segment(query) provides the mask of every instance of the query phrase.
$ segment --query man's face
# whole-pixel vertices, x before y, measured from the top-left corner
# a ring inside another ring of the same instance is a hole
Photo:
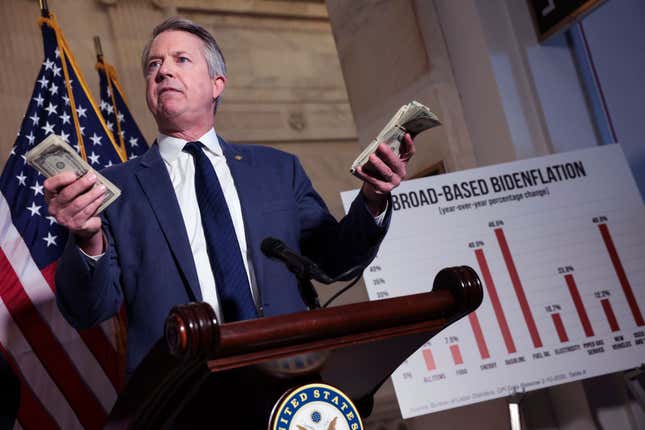
[[[181,31],[167,31],[158,35],[152,42],[146,65],[147,104],[162,132],[182,131],[198,128],[211,128],[214,122],[213,115],[214,99],[223,91],[225,84],[225,77],[210,78],[206,60],[204,56],[204,44],[197,36]]]

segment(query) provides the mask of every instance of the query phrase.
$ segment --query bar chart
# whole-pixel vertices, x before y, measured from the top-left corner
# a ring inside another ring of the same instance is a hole
[[[484,301],[478,309],[438,334],[407,360],[392,376],[403,417],[409,417],[639,366],[645,359],[645,324],[642,314],[645,303],[645,210],[619,146],[604,147],[555,155],[405,182],[393,199],[394,212],[390,229],[378,255],[364,275],[371,300],[430,291],[434,274],[444,267],[468,264],[478,272],[484,288]],[[579,165],[585,174],[547,183],[520,187],[522,176],[560,166]],[[436,195],[433,204],[403,205],[404,197],[410,202],[423,192]],[[471,194],[457,200],[455,189],[466,191],[473,182],[479,186],[479,196],[470,188]],[[495,178],[512,178],[505,189],[493,189]],[[342,200],[349,202],[353,193],[345,193]],[[484,184],[490,184],[485,194]]]

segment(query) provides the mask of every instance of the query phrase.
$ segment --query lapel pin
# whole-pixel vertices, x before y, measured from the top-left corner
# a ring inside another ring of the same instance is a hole
[[[239,161],[240,159],[241,161],[243,157],[240,155],[235,155],[234,158]]]

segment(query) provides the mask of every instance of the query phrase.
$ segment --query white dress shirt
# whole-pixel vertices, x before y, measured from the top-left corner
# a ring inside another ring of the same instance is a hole
[[[195,187],[195,165],[193,156],[182,150],[187,141],[181,139],[159,134],[157,142],[161,156],[166,166],[179,204],[195,264],[203,299],[211,305],[215,311],[219,321],[223,321],[221,312],[212,268],[207,251],[207,247]],[[231,217],[254,300],[257,302],[256,288],[250,255],[247,246],[241,206],[234,182],[214,129],[212,129],[197,140],[205,146],[204,152],[212,164],[221,186]]]

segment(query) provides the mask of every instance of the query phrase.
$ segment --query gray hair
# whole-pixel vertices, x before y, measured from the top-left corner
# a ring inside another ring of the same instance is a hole
[[[144,75],[146,74],[148,56],[149,56],[151,44],[158,35],[167,31],[183,31],[194,35],[201,39],[204,44],[204,56],[207,63],[210,78],[218,76],[226,76],[227,71],[224,57],[214,37],[203,27],[185,18],[175,16],[167,19],[153,29],[152,35],[144,47],[142,54],[142,67]],[[214,110],[216,111],[221,95],[216,101]]]

